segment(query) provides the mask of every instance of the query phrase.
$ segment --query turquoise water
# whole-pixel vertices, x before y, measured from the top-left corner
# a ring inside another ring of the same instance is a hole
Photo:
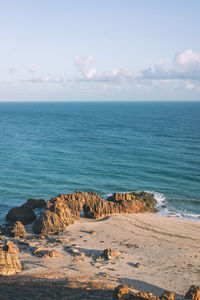
[[[159,201],[159,205],[162,214],[168,214],[200,220],[200,103],[180,102],[160,103],[156,102],[108,103],[68,103],[0,103],[0,218],[2,219],[10,207],[21,204],[28,198],[34,198],[43,197],[47,199],[57,194],[72,192],[76,190],[95,191],[103,195],[114,192],[123,192],[137,190],[145,190],[154,192]]]

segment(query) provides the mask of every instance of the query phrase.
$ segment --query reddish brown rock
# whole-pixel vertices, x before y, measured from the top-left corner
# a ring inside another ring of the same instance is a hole
[[[16,221],[18,222],[15,222],[10,231],[10,235],[13,237],[18,238],[25,238],[27,237],[27,233],[25,228],[21,222],[20,221]]]
[[[52,198],[48,201],[45,209],[38,219],[34,222],[33,231],[37,234],[53,234],[65,231],[69,225],[73,223],[80,218],[80,213],[84,208],[84,212],[87,217],[97,219],[113,214],[120,213],[129,213],[150,212],[155,211],[155,202],[154,196],[148,193],[136,193],[118,194],[114,194],[106,200],[101,198],[97,193],[92,192],[88,193],[76,191],[75,193],[71,194],[63,194],[57,197]]]
[[[34,233],[39,234],[53,234],[65,231],[69,225],[73,224],[77,220],[80,218],[80,213],[86,200],[90,197],[90,193],[78,192],[78,191],[72,194],[65,194],[52,198],[48,201],[45,209],[41,215],[40,215],[39,219],[34,222],[33,229]]]
[[[35,255],[41,258],[61,258],[62,256],[62,255],[59,251],[55,250],[50,250],[46,248],[43,248],[39,247],[38,249],[37,247],[33,253],[33,255]]]
[[[116,193],[109,197],[105,200],[100,198],[97,194],[91,195],[87,200],[84,205],[84,211],[86,216],[97,219],[113,214],[122,213],[135,213],[154,212],[156,211],[155,207],[156,201],[153,195],[148,193],[143,192],[141,193],[124,193],[118,194]]]
[[[13,223],[17,222],[15,221],[19,221],[23,224],[26,225],[32,223],[36,218],[35,212],[34,212],[33,208],[30,207],[25,204],[19,207],[15,207],[11,209],[10,210],[6,216],[6,221]]]
[[[130,292],[130,290],[128,286],[126,285],[120,285],[116,287],[114,291],[114,293],[113,300],[119,300],[117,299],[125,300],[134,299],[129,297],[131,297]]]
[[[144,299],[151,300],[174,300],[174,293],[166,291],[160,297],[156,296],[151,293],[147,293],[140,291],[136,290],[134,287],[125,285],[120,285],[116,287],[114,291],[113,300],[119,300],[117,299],[125,300],[129,300],[133,299],[138,300],[146,300]]]
[[[17,254],[19,253],[19,249],[12,241],[8,241],[4,244],[3,249],[4,251],[9,252],[15,253]]]
[[[174,295],[174,293],[169,291],[165,291],[160,297],[161,300],[174,300],[175,293]]]
[[[109,248],[110,249],[105,249],[102,254],[102,255],[105,259],[110,260],[114,258],[119,255],[119,252],[117,251],[115,251]]]
[[[200,286],[191,286],[187,293],[186,294],[184,298],[186,300],[186,299],[191,300],[200,300]]]
[[[63,198],[64,197],[56,197],[47,202],[47,206],[43,213],[40,215],[39,219],[34,222],[33,229],[34,233],[39,234],[53,234],[65,231],[69,225],[73,224],[74,222],[74,218],[69,207]]]
[[[17,246],[12,243],[8,243],[5,245],[0,247],[0,275],[4,275],[5,276],[10,275],[14,275],[21,272],[21,264],[18,255]]]
[[[59,251],[55,250],[50,250],[50,251],[45,254],[44,254],[43,258],[61,258],[62,256],[62,255]]]

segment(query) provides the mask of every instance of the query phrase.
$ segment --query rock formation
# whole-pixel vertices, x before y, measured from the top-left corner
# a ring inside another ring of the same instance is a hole
[[[14,275],[21,272],[21,264],[18,255],[18,247],[11,242],[7,242],[5,245],[1,245],[0,248],[0,275]]]
[[[6,221],[13,223],[17,222],[15,221],[19,221],[23,224],[26,225],[32,223],[36,218],[35,212],[34,209],[39,208],[44,208],[46,205],[46,203],[44,199],[28,199],[26,203],[18,207],[15,207],[11,209],[10,210],[6,216]]]
[[[25,238],[27,237],[27,233],[25,227],[23,225],[20,221],[16,221],[12,227],[11,226],[10,234],[12,237],[19,238],[17,237],[21,238]]]
[[[148,300],[174,300],[174,293],[172,292],[165,291],[160,297],[156,296],[151,293],[147,293],[136,290],[133,286],[130,287],[126,285],[120,285],[116,287],[114,291],[113,300],[119,300],[117,299],[126,300],[132,300],[130,299],[141,300],[145,299]]]
[[[89,193],[77,191],[72,194],[65,194],[52,198],[48,201],[45,209],[40,216],[34,223],[33,228],[34,233],[39,234],[52,234],[62,232],[66,230],[69,225],[73,223],[80,218],[80,213],[84,208],[84,212],[87,217],[97,219],[113,214],[120,213],[128,213],[151,212],[155,211],[155,207],[156,201],[154,198],[154,196],[148,193],[134,193],[118,194],[114,194],[106,200],[101,198],[97,193],[91,192]]]
[[[156,201],[153,195],[149,193],[143,192],[139,193],[135,193],[124,193],[118,194],[116,193],[109,197],[105,200],[100,198],[97,194],[86,201],[84,207],[84,211],[86,216],[97,219],[113,214],[122,213],[135,213],[154,212],[156,211],[155,207]]]
[[[40,209],[45,207],[46,205],[46,201],[43,199],[28,199],[26,203],[25,204],[30,207],[34,209],[38,208]]]
[[[40,216],[34,223],[33,228],[34,233],[39,234],[53,234],[65,231],[69,225],[73,224],[77,220],[80,218],[80,213],[86,200],[90,199],[90,193],[86,193],[78,191],[72,194],[66,194],[62,195],[52,198],[48,201],[45,209]]]
[[[191,286],[187,293],[186,294],[184,299],[187,300],[185,299],[190,300],[200,300],[200,286]]]
[[[15,207],[11,209],[10,210],[6,216],[6,221],[13,223],[17,222],[15,221],[19,221],[23,224],[26,225],[31,223],[36,219],[36,215],[35,214],[34,209],[25,204],[19,207]]]
[[[118,255],[119,255],[119,252],[117,251],[115,251],[109,248],[110,249],[105,249],[102,254],[103,257],[108,260],[112,260],[114,258]]]

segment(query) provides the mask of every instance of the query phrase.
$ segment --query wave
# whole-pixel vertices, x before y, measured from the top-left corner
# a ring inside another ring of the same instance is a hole
[[[193,221],[200,222],[200,214],[191,213],[179,210],[177,210],[169,209],[167,205],[167,199],[164,194],[158,192],[152,191],[145,191],[154,195],[155,198],[157,202],[156,208],[160,211],[155,214],[163,216],[177,217],[185,220],[189,220]]]

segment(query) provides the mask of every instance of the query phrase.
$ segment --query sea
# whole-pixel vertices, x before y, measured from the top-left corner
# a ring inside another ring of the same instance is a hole
[[[200,221],[200,102],[189,102],[11,102],[0,102],[0,221],[3,222],[6,214],[11,207],[20,205],[30,198],[43,198],[47,200],[62,193],[71,193],[77,190],[97,192],[103,197],[114,192],[149,191],[154,194],[158,202],[159,214],[193,220]]]

